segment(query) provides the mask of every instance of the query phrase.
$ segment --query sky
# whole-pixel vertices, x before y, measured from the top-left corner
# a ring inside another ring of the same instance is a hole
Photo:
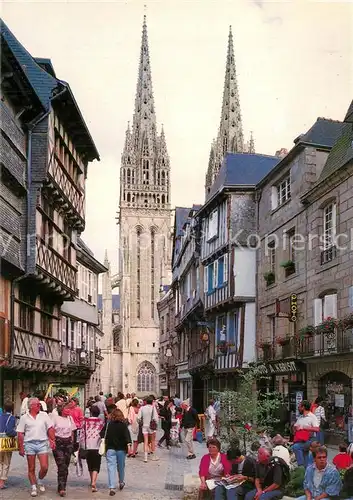
[[[146,12],[157,123],[164,125],[172,172],[172,206],[190,206],[204,201],[204,183],[211,142],[216,135],[220,119],[229,25],[232,25],[237,73],[245,139],[254,131],[256,153],[273,154],[282,147],[290,149],[296,137],[307,130],[319,116],[342,120],[352,98],[353,80],[353,6],[352,2],[297,0],[288,1],[236,0],[125,0],[97,1],[67,0],[2,1],[1,15],[15,35],[34,57],[46,57],[51,59],[58,78],[69,82],[102,158],[89,165],[86,195],[86,230],[81,236],[101,261],[107,248],[113,272],[117,270],[118,235],[115,217],[118,208],[120,160],[128,121],[132,120],[136,86],[143,17]]]

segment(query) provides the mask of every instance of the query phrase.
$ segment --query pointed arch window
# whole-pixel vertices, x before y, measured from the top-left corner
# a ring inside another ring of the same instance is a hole
[[[133,169],[131,172],[131,184],[134,184],[135,182],[135,172]]]
[[[156,371],[151,363],[145,362],[138,368],[137,379],[137,391],[140,393],[147,393],[149,394],[155,392]]]
[[[131,165],[129,164],[131,164],[131,159],[129,155],[127,158],[127,164]]]
[[[165,204],[165,195],[163,194],[161,198],[162,204]]]
[[[223,138],[223,155],[225,155],[227,151],[228,145],[227,135],[226,134]]]
[[[141,315],[141,228],[138,227],[136,231],[136,271],[137,275],[136,288],[136,300],[137,314],[137,318],[140,319]]]
[[[123,169],[122,174],[122,181],[124,185],[126,181],[126,171],[127,170]]]
[[[143,144],[143,148],[142,152],[143,156],[148,156],[149,154],[149,149],[148,140],[149,139],[145,138]]]
[[[127,193],[127,202],[131,202],[131,194],[129,193]]]
[[[150,180],[149,164],[149,160],[147,159],[143,159],[142,162],[142,170],[143,184],[148,185]]]
[[[129,167],[127,170],[127,184],[130,184],[131,182],[131,171]]]
[[[162,171],[161,176],[161,185],[164,186],[165,186],[165,171]]]
[[[151,230],[151,315],[152,319],[154,319],[155,313],[155,230],[153,227]]]
[[[159,170],[157,173],[157,184],[159,187],[161,180],[161,173]]]

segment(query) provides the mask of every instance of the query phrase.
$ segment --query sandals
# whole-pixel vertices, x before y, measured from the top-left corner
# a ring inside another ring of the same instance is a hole
[[[96,493],[98,491],[96,485],[91,485],[91,489],[92,493]]]

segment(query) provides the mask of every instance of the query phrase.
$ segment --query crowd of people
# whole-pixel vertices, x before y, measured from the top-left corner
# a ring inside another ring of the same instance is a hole
[[[183,432],[187,449],[186,459],[196,459],[193,447],[194,430],[199,424],[197,411],[190,407],[189,399],[182,402],[177,394],[174,398],[162,397],[157,400],[152,394],[141,400],[134,394],[124,395],[120,393],[115,398],[111,393],[106,396],[102,393],[88,400],[84,408],[80,407],[79,400],[60,391],[52,397],[45,397],[44,393],[21,394],[21,415],[18,423],[13,413],[13,403],[5,403],[0,419],[0,436],[16,437],[19,455],[27,458],[28,476],[31,487],[30,493],[32,497],[38,496],[38,492],[45,492],[44,479],[47,475],[49,463],[49,453],[51,449],[57,468],[57,489],[59,496],[66,497],[69,468],[72,459],[76,467],[77,476],[81,476],[83,472],[83,461],[86,462],[90,477],[90,486],[92,493],[97,492],[97,479],[100,472],[102,457],[105,456],[107,466],[109,495],[114,497],[117,489],[122,490],[125,486],[125,458],[135,458],[139,451],[139,445],[143,444],[143,461],[159,461],[156,451],[165,441],[167,450],[172,446],[181,446]],[[0,451],[0,489],[5,489],[13,451]],[[158,442],[156,438],[159,421],[164,432]],[[36,462],[38,458],[40,472],[36,473]]]
[[[318,398],[313,404],[303,400],[298,407],[299,417],[293,427],[292,442],[278,434],[271,438],[264,432],[258,433],[258,440],[253,442],[247,454],[241,452],[239,445],[230,448],[226,454],[221,453],[221,444],[216,438],[218,423],[214,402],[212,400],[205,413],[207,419],[206,430],[208,453],[202,457],[199,470],[200,482],[200,498],[208,498],[212,492],[211,497],[217,500],[260,500],[281,499],[291,476],[291,471],[297,468],[302,468],[304,473],[303,489],[305,494],[296,500],[312,500],[353,499],[353,445],[342,443],[331,464],[328,460],[328,451],[324,444],[324,431],[325,412],[322,404],[322,400]]]

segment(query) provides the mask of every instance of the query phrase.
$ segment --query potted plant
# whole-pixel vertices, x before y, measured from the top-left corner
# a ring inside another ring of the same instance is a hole
[[[276,340],[276,344],[277,344],[281,346],[287,345],[289,343],[289,339],[286,335],[285,337],[277,337]]]
[[[269,286],[275,283],[275,273],[273,271],[269,271],[269,272],[264,273],[264,278],[266,282],[266,285]]]
[[[317,332],[320,333],[329,333],[334,331],[338,324],[338,323],[337,319],[331,317],[327,317],[323,322],[316,327]]]
[[[279,265],[284,268],[286,277],[290,275],[295,273],[295,262],[291,260],[290,260],[283,262]]]
[[[227,341],[223,340],[217,344],[217,348],[220,353],[222,354],[226,354],[228,351],[228,349],[229,345],[228,345]]]
[[[299,333],[300,337],[310,336],[315,334],[316,330],[314,326],[310,325],[308,325],[300,329]]]
[[[346,316],[340,321],[340,326],[341,326],[343,330],[345,330],[353,328],[353,313],[351,313]]]

